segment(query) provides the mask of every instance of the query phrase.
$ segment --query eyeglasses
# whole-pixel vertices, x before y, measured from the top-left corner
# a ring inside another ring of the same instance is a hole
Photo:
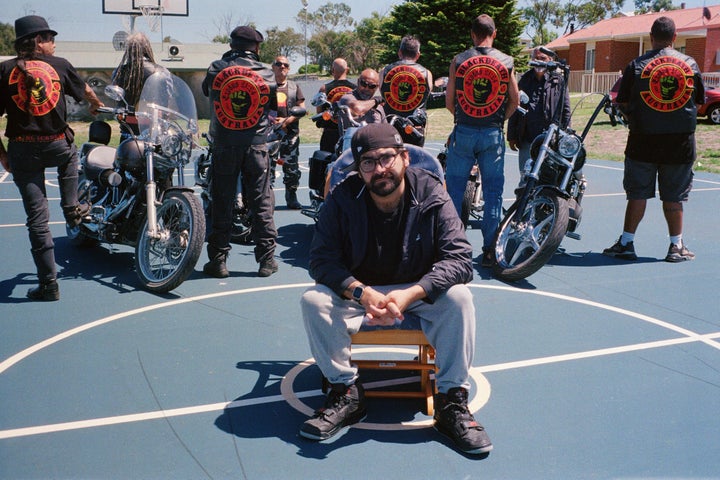
[[[362,157],[359,162],[359,170],[364,173],[369,173],[373,172],[378,164],[384,169],[388,169],[392,167],[401,151],[401,149],[392,153],[386,153],[376,158],[368,157]]]
[[[359,79],[358,84],[359,82],[359,85],[365,88],[371,89],[373,90],[377,88],[379,86],[376,84],[370,83],[363,79]]]
[[[276,67],[284,67],[289,69],[290,68],[290,64],[289,63],[277,62],[277,61],[272,64]]]

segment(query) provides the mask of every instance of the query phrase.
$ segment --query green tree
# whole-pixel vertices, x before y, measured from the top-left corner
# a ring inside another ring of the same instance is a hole
[[[272,62],[276,56],[281,55],[290,58],[303,53],[304,41],[303,35],[290,28],[280,31],[278,27],[272,27],[266,31],[265,41],[261,44],[260,53],[260,57],[261,61],[268,63]]]
[[[403,35],[412,34],[419,38],[422,43],[421,52],[421,63],[432,72],[435,78],[448,75],[449,64],[454,56],[470,47],[472,43],[470,35],[471,21],[481,14],[488,14],[494,19],[497,29],[497,36],[493,45],[504,53],[517,57],[521,50],[519,39],[524,27],[520,12],[515,9],[516,1],[489,0],[482,2],[474,0],[440,0],[416,1],[408,0],[403,3],[395,6],[390,13],[388,20],[384,23],[380,41],[389,47],[383,52],[381,60],[386,64],[397,60],[397,48]]]
[[[672,0],[635,0],[635,14],[642,14],[652,12],[657,12],[678,9],[672,4]]]
[[[552,26],[557,26],[558,16],[562,10],[562,6],[558,0],[532,0],[529,5],[521,10],[522,16],[527,22],[526,30],[532,41],[533,45],[545,45],[557,37],[557,33],[552,31]]]
[[[16,53],[14,47],[15,33],[13,25],[4,23],[0,23],[0,55],[15,55]]]
[[[308,11],[304,9],[300,11],[296,17],[296,21],[303,26],[307,22],[308,28],[315,33],[322,33],[329,30],[336,31],[345,30],[351,28],[354,24],[354,20],[350,15],[351,11],[351,7],[344,3],[336,3],[328,2],[313,12]]]
[[[606,18],[609,18],[621,11],[625,0],[574,0],[567,3],[564,8],[560,10],[558,17],[558,26],[565,25],[565,33],[586,27]]]

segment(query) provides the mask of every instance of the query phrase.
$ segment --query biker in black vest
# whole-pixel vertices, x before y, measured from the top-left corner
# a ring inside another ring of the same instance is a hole
[[[692,187],[693,172],[692,167],[696,157],[695,136],[697,105],[704,103],[704,86],[698,65],[694,59],[671,48],[676,36],[675,23],[669,17],[660,17],[653,23],[650,34],[652,50],[632,61],[624,71],[616,100],[629,120],[629,133],[625,152],[624,185],[627,201],[622,234],[616,243],[602,252],[606,255],[627,260],[636,260],[634,241],[635,232],[644,215],[648,198],[654,198],[656,180],[670,239],[670,245],[665,260],[672,263],[695,259],[695,255],[684,244],[682,239],[683,221],[683,202],[687,201]]]
[[[431,72],[417,62],[420,56],[420,42],[414,36],[406,36],[402,38],[398,52],[398,56],[400,60],[385,67],[380,74],[382,81],[380,89],[386,115],[396,115],[404,117],[414,116],[423,120],[421,125],[414,126],[423,135],[419,140],[402,130],[398,129],[405,143],[411,143],[420,146],[424,145],[424,135],[426,118],[425,107],[433,85]]]
[[[278,265],[274,257],[277,233],[273,218],[274,210],[274,194],[271,188],[269,176],[269,160],[266,142],[268,131],[272,123],[270,112],[275,116],[277,109],[276,85],[274,75],[270,66],[259,61],[259,45],[264,39],[261,33],[249,26],[241,26],[234,29],[231,34],[230,50],[210,65],[202,85],[203,91],[210,99],[212,112],[210,133],[214,140],[212,170],[212,222],[207,249],[209,261],[202,269],[206,274],[218,278],[229,277],[226,261],[230,249],[230,238],[238,175],[242,175],[248,206],[252,212],[252,232],[255,245],[255,259],[259,264],[258,276],[267,277],[278,270]]]
[[[318,90],[325,93],[329,102],[332,103],[339,101],[342,96],[351,92],[358,86],[356,84],[347,79],[348,68],[347,63],[343,58],[336,58],[333,62],[331,67],[332,81],[327,83]],[[339,133],[337,121],[334,118],[326,122],[320,121],[316,122],[316,126],[324,128],[320,140],[320,150],[328,152],[334,152],[336,145],[339,140]],[[321,113],[324,107],[317,107],[317,113]]]
[[[492,47],[496,32],[494,21],[488,15],[482,14],[472,21],[471,36],[475,46],[457,55],[451,63],[446,95],[446,107],[455,116],[455,126],[448,142],[446,177],[447,190],[459,214],[461,213],[466,184],[473,165],[477,163],[481,175],[484,204],[484,210],[481,228],[483,239],[481,266],[490,267],[492,262],[490,253],[501,215],[504,180],[504,164],[505,142],[502,125],[515,111],[519,103],[518,85],[515,79],[513,58]]]

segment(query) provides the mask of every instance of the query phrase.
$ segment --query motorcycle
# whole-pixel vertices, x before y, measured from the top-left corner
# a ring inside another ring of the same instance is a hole
[[[142,286],[149,291],[165,293],[177,287],[192,273],[201,253],[205,229],[205,223],[201,205],[191,188],[184,185],[184,166],[189,162],[198,129],[195,101],[191,89],[177,76],[159,72],[150,76],[145,82],[137,109],[126,103],[123,88],[113,85],[106,87],[105,95],[123,106],[98,108],[99,112],[113,114],[130,137],[122,141],[117,148],[110,147],[111,126],[105,121],[91,122],[89,142],[81,145],[78,195],[79,201],[91,205],[90,211],[76,228],[65,227],[71,244],[78,246],[95,246],[101,242],[124,244],[135,247],[135,269]],[[177,170],[177,185],[173,185],[173,177]]]
[[[606,93],[600,101],[580,134],[560,121],[564,94],[558,96],[558,108],[547,130],[534,139],[531,145],[530,158],[525,166],[522,178],[522,186],[516,190],[517,198],[501,221],[495,236],[493,254],[493,274],[504,281],[516,281],[528,277],[539,270],[553,255],[560,245],[564,236],[580,240],[580,235],[576,231],[582,216],[581,202],[587,186],[587,181],[582,171],[586,158],[584,140],[600,112],[604,111],[613,117],[615,111],[610,108],[610,96]],[[529,66],[545,68],[550,72],[560,70],[564,91],[567,92],[570,68],[564,60],[559,60],[556,53],[543,47],[542,52],[551,57],[551,61],[530,61]]]
[[[329,152],[317,149],[309,160],[309,186],[310,206],[301,209],[301,213],[317,221],[322,206],[329,187],[328,179],[330,166],[343,152],[343,136],[346,126],[357,128],[364,126],[353,118],[348,106],[329,102],[324,92],[319,92],[313,97],[311,104],[316,107],[323,107],[325,110],[311,117],[312,121],[316,123],[322,120],[329,121],[333,119],[337,122],[339,133],[339,139],[333,152]]]
[[[206,224],[209,231],[212,198],[211,193],[212,180],[210,167],[212,163],[213,139],[208,133],[201,134],[207,140],[208,148],[202,148],[202,152],[196,157],[194,173],[195,179],[195,184],[201,188],[201,196]],[[236,201],[233,211],[233,218],[231,230],[230,241],[237,244],[248,245],[253,244],[252,233],[252,216],[243,195],[244,190],[242,176],[238,176]],[[281,152],[291,151],[299,140],[299,137],[288,137],[282,123],[275,123],[270,129],[267,136],[268,154],[271,162],[277,162]],[[301,119],[306,113],[305,108],[297,106],[290,109],[289,115]]]

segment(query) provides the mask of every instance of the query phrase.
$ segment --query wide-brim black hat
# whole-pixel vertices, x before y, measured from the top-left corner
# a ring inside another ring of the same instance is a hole
[[[19,40],[23,38],[45,32],[48,32],[57,36],[57,32],[51,29],[44,17],[33,15],[18,18],[15,22],[15,31],[16,37],[15,41]]]

